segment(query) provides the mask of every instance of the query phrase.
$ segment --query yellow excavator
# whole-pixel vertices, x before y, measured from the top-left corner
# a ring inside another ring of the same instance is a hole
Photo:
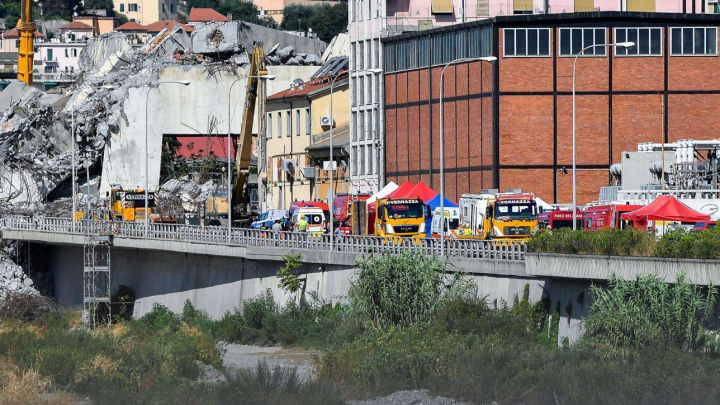
[[[18,21],[17,26],[19,33],[18,72],[18,79],[28,85],[33,85],[33,70],[34,48],[34,38],[36,27],[32,14],[32,0],[21,0],[21,17]]]
[[[256,103],[258,97],[262,101],[262,92],[258,89],[262,81],[257,78],[268,74],[265,62],[264,52],[262,44],[254,43],[250,58],[250,66],[247,75],[246,94],[243,120],[240,135],[236,142],[236,181],[232,199],[233,207],[236,207],[242,204],[245,207],[249,206],[249,201],[245,201],[244,187],[249,175],[251,153],[253,125]],[[242,211],[249,213],[249,209],[243,209]]]

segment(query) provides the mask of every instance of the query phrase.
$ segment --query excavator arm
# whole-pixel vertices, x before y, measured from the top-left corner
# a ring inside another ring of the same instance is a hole
[[[33,85],[33,70],[34,48],[34,38],[36,27],[32,15],[32,0],[21,0],[21,17],[18,21],[17,26],[19,32],[20,42],[18,57],[18,79],[28,85]]]
[[[267,71],[262,44],[255,44],[250,55],[250,67],[248,73],[243,121],[236,149],[236,182],[232,200],[234,204],[244,203],[243,198],[244,187],[249,174],[251,151],[253,123],[258,92],[259,76],[267,75]]]

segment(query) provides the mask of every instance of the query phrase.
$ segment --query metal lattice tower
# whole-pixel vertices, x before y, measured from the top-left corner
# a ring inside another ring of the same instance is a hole
[[[106,234],[94,234],[90,231],[91,227],[89,223],[85,233],[84,246],[83,289],[83,321],[86,329],[94,329],[98,323],[109,322],[111,318],[110,250],[112,243],[112,238]]]

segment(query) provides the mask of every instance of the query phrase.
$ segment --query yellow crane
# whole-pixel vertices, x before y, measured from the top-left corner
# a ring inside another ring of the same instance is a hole
[[[243,121],[240,134],[237,141],[236,156],[236,182],[232,200],[234,205],[245,203],[243,198],[244,186],[249,175],[252,140],[252,133],[256,102],[258,95],[259,76],[263,76],[268,74],[265,62],[263,45],[255,43],[250,56],[250,65],[248,73]]]
[[[18,57],[18,79],[28,85],[33,85],[33,70],[34,48],[34,38],[36,27],[32,14],[32,0],[21,0],[21,16],[17,24],[20,39]]]

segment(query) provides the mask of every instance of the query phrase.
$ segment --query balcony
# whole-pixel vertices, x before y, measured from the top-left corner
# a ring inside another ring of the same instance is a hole
[[[33,77],[35,82],[51,82],[64,83],[73,82],[77,79],[78,73],[62,73],[34,73]]]

